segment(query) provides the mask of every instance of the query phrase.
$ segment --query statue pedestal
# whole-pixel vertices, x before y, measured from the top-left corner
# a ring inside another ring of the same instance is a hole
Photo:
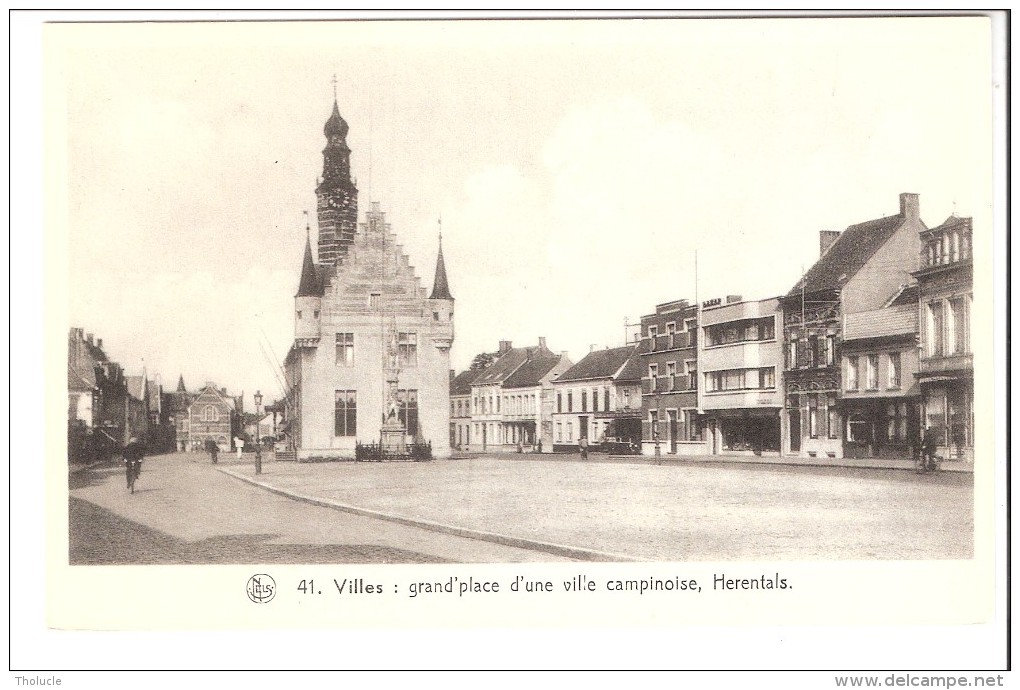
[[[383,451],[389,455],[405,455],[407,451],[405,436],[405,431],[402,424],[398,423],[388,423],[383,425],[381,431],[381,443]]]

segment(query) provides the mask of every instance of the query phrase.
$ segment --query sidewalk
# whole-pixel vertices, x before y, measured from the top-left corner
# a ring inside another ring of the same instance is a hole
[[[612,455],[590,452],[588,462],[605,462],[661,465],[706,464],[734,464],[779,465],[826,468],[840,468],[915,471],[913,460],[877,458],[816,458],[793,456],[761,456],[737,454],[703,455],[688,455],[684,456],[664,454],[658,457],[643,455]],[[523,460],[579,461],[579,453],[557,453],[471,452],[453,452],[453,459],[475,459],[486,456],[501,457],[507,459],[519,458]],[[939,463],[940,471],[973,474],[974,464],[953,459]]]

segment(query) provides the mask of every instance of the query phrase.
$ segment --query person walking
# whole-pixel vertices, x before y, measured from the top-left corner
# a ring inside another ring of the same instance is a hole
[[[219,451],[218,444],[214,441],[210,439],[206,441],[206,448],[210,455],[212,463],[215,464],[218,462],[218,453]]]
[[[924,429],[921,446],[921,472],[933,471],[936,468],[935,459],[938,441],[938,431],[934,426],[930,426]]]
[[[580,456],[582,461],[586,461],[588,458],[588,439],[585,437],[580,437],[579,442]]]
[[[127,488],[134,494],[134,483],[139,478],[140,474],[142,460],[144,456],[144,446],[137,437],[131,437],[128,443],[123,449],[122,454],[125,463],[127,484]]]

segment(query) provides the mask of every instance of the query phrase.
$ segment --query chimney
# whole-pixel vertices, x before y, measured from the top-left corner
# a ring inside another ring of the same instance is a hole
[[[449,380],[451,384],[455,378],[455,370],[450,368],[449,373]]]
[[[103,342],[102,338],[98,338],[96,341],[96,347],[101,350],[102,350],[103,346]]]
[[[508,340],[499,340],[499,346],[498,355],[502,355],[505,354],[512,349],[512,342]]]
[[[822,230],[820,234],[819,256],[824,255],[831,246],[838,238],[840,235],[840,231]]]
[[[909,219],[919,219],[919,195],[915,193],[900,193],[900,215]]]
[[[596,348],[596,344],[592,343],[594,344],[590,344],[590,348],[589,353],[593,353],[594,352]]]
[[[92,333],[86,333],[85,338],[89,345],[93,345],[94,344],[93,339],[94,337]]]
[[[227,389],[224,387],[220,389],[221,394],[224,396],[228,395],[227,394]]]
[[[546,337],[539,337],[538,339],[539,349],[544,350],[548,349],[547,348],[546,341]]]

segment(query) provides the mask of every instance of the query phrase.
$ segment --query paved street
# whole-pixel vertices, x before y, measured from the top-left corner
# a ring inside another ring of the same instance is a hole
[[[306,504],[243,483],[217,471],[204,455],[181,454],[147,458],[134,495],[127,492],[122,467],[99,467],[72,475],[69,506],[70,536],[70,560],[71,564],[308,563],[555,562],[563,559],[537,552],[437,533]],[[229,466],[232,461],[227,457],[220,465]]]
[[[266,463],[259,481],[278,490],[404,518],[648,560],[950,559],[971,557],[973,550],[973,475],[954,473],[921,476],[905,471],[703,463],[656,465],[643,460],[582,463],[571,457],[485,456],[427,463]],[[126,493],[121,468],[94,469],[72,478],[71,509],[71,556],[74,563],[457,562],[562,561],[552,553],[460,537],[309,504],[244,483],[219,471],[225,468],[254,479],[251,461],[227,460],[214,467],[201,455],[173,455],[148,459],[136,495]]]
[[[973,551],[973,476],[950,472],[921,476],[908,471],[673,461],[659,466],[647,458],[611,460],[599,455],[584,464],[574,455],[547,457],[511,454],[419,463],[267,463],[260,481],[275,488],[379,512],[555,544],[566,545],[638,559],[672,561],[713,560],[969,559]]]

